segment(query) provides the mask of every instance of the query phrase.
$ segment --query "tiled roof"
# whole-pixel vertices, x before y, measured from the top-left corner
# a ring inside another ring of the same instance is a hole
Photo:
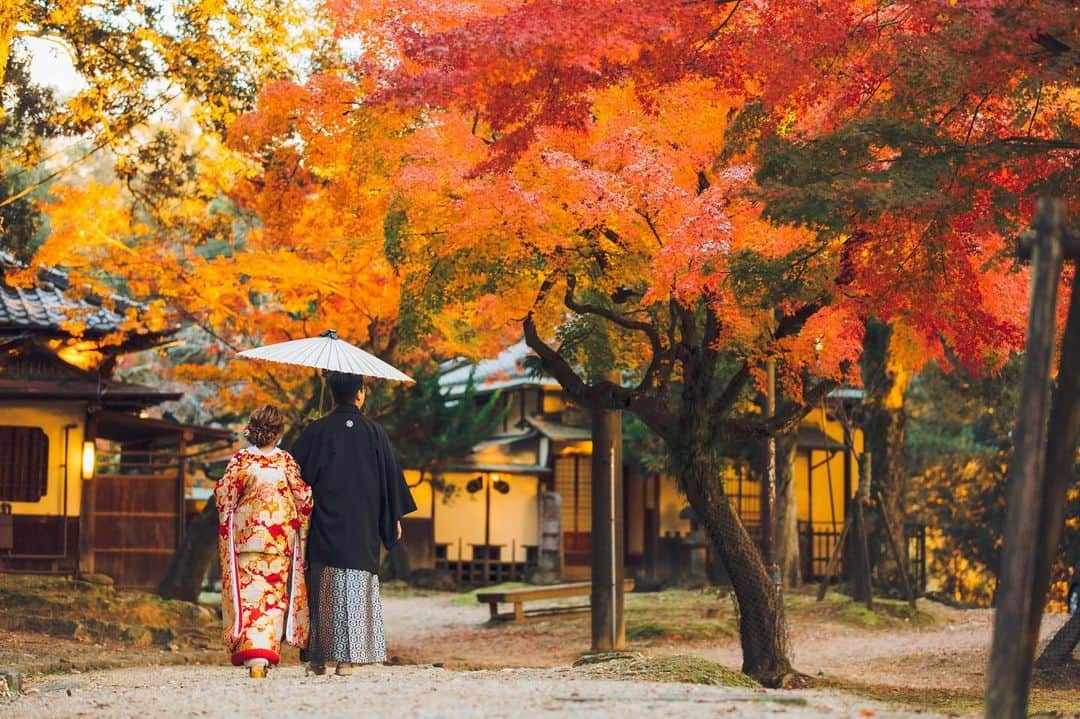
[[[66,274],[53,270],[43,270],[39,275],[39,281],[34,287],[26,288],[13,287],[2,279],[2,270],[18,266],[12,255],[0,251],[0,331],[29,330],[63,331],[65,324],[73,322],[85,323],[85,334],[98,335],[118,330],[123,320],[122,316],[101,306],[84,300],[71,299],[64,294],[67,284]]]
[[[557,381],[545,375],[538,377],[526,366],[526,358],[532,353],[523,339],[499,353],[496,358],[482,360],[475,364],[461,363],[445,372],[440,378],[440,385],[450,397],[464,394],[471,374],[477,392],[481,394],[523,386],[538,386],[559,387]]]

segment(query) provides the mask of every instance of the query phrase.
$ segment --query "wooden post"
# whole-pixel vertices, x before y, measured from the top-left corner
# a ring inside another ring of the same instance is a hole
[[[856,497],[851,503],[854,514],[856,560],[851,574],[852,580],[852,596],[855,600],[865,602],[867,608],[871,609],[873,604],[867,528],[864,511],[870,490],[872,462],[870,452],[863,452],[863,467],[860,472]]]
[[[591,542],[592,546],[591,607],[592,651],[609,651],[621,649],[625,644],[625,627],[623,613],[624,552],[623,533],[622,423],[620,412],[594,408],[592,420],[592,509]]]
[[[829,559],[817,596],[817,601],[822,601],[825,597],[828,587],[829,582],[843,553],[846,539],[853,522],[853,518],[846,518]]]
[[[1047,442],[1044,491],[1035,554],[1036,560],[1033,597],[1029,617],[1029,631],[1037,638],[1051,577],[1051,572],[1064,526],[1064,514],[1067,503],[1067,491],[1074,473],[1077,443],[1080,438],[1080,282],[1074,278],[1060,359],[1057,384],[1049,419],[1050,434]],[[1065,259],[1074,259],[1074,266],[1080,266],[1080,233],[1070,234],[1066,231],[1063,237]],[[1073,647],[1080,637],[1080,629],[1073,629]]]
[[[763,472],[760,495],[761,533],[761,550],[765,566],[774,580],[778,580],[778,570],[774,565],[774,543],[775,531],[774,512],[776,493],[776,438],[771,434],[766,441]],[[765,414],[768,419],[775,415],[775,361],[770,359],[766,361],[767,383]]]
[[[1036,233],[1023,239],[1031,245],[1033,272],[1025,362],[1018,419],[1014,439],[1014,454],[1009,470],[1006,502],[1007,510],[986,693],[986,716],[990,719],[1020,719],[1026,716],[1032,662],[1037,636],[1031,625],[1032,611],[1041,612],[1042,606],[1034,607],[1036,564],[1035,548],[1039,540],[1044,483],[1051,388],[1051,365],[1055,341],[1055,321],[1057,294],[1063,259],[1063,205],[1041,199],[1035,223]]]
[[[880,491],[876,493],[876,504],[880,520],[887,540],[888,546],[897,565],[905,598],[912,609],[916,609],[916,597],[909,575],[907,562],[896,539],[896,534],[892,529],[885,508],[884,497]]]
[[[77,576],[95,573],[94,552],[95,534],[94,529],[95,489],[97,485],[96,473],[89,479],[82,478],[79,523]],[[96,441],[97,423],[95,414],[89,412],[85,424],[84,441]]]

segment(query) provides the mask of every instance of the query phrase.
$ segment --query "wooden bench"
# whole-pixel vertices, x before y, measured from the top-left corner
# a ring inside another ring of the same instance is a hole
[[[477,594],[477,602],[489,604],[491,621],[521,621],[530,618],[581,613],[590,611],[590,604],[567,606],[544,607],[527,610],[523,607],[525,602],[548,600],[579,596],[589,596],[591,589],[591,581],[562,584],[501,591],[481,592]],[[501,603],[513,604],[513,611],[500,613],[497,606]],[[634,579],[624,579],[624,591],[632,591],[634,587]]]

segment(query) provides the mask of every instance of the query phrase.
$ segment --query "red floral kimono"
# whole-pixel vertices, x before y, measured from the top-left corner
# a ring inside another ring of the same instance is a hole
[[[302,648],[307,644],[309,620],[304,561],[307,532],[312,508],[312,491],[301,479],[299,467],[290,454],[278,448],[268,452],[250,447],[235,454],[215,489],[215,500],[219,513],[219,541],[222,572],[222,607],[225,645],[232,655],[232,663],[237,666],[253,659],[264,659],[274,665],[280,661],[281,640]]]

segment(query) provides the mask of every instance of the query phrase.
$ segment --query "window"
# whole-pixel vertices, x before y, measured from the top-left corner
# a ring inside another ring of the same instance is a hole
[[[48,465],[48,437],[40,428],[21,426],[0,426],[0,500],[18,502],[38,502],[46,492]]]

